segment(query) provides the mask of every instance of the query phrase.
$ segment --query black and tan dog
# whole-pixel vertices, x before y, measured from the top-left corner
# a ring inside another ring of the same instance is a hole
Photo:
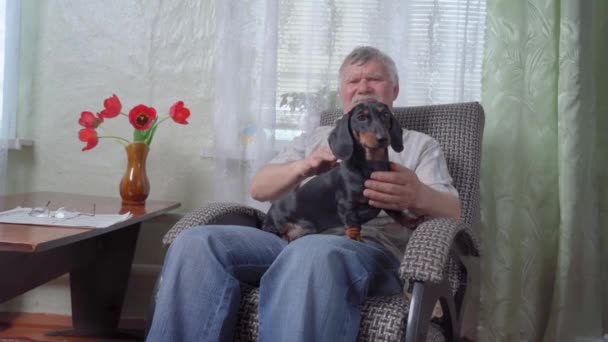
[[[262,229],[277,234],[288,241],[292,241],[307,234],[318,233],[333,227],[344,225],[348,238],[361,241],[361,225],[376,217],[381,209],[369,206],[367,199],[363,196],[364,183],[373,171],[389,171],[388,145],[398,152],[403,151],[402,129],[388,106],[377,101],[368,101],[357,105],[339,120],[328,138],[329,146],[336,158],[342,160],[337,167],[315,177],[294,191],[273,203],[267,214]],[[402,211],[384,210],[399,223],[404,219]]]

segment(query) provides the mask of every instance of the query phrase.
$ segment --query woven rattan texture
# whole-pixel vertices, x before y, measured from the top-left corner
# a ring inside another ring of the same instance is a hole
[[[384,342],[403,341],[405,337],[405,329],[409,304],[408,300],[403,295],[397,295],[393,296],[385,296],[369,297],[363,304],[361,309],[362,315],[359,332],[358,341],[379,342]],[[242,295],[237,320],[238,323],[235,332],[234,340],[240,342],[256,341],[259,333],[259,324],[257,311],[257,307],[259,300],[259,289],[252,287],[243,284]],[[427,336],[427,341],[440,342],[445,341],[441,328],[437,325],[432,323],[429,328],[429,332]]]
[[[259,210],[234,203],[216,202],[218,203],[212,203],[189,212],[180,219],[164,236],[162,242],[165,245],[170,245],[181,231],[194,227],[202,225],[208,225],[216,223],[218,220],[230,215],[242,215],[254,217],[257,222],[262,222],[264,218],[265,214]]]

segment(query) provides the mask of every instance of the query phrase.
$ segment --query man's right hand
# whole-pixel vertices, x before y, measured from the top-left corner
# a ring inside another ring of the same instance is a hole
[[[301,175],[306,178],[314,175],[318,175],[327,171],[331,169],[337,165],[337,159],[329,148],[325,147],[320,147],[315,150],[308,156],[303,160],[303,169]]]
[[[323,147],[315,150],[308,156],[303,159],[291,162],[280,164],[269,164],[260,169],[254,177],[252,181],[250,192],[252,197],[259,201],[269,201],[278,199],[297,186],[301,182],[308,177],[325,172],[337,165],[337,160],[329,148]]]

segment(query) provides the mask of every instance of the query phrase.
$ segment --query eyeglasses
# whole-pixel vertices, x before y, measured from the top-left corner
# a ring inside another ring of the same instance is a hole
[[[82,213],[67,207],[61,207],[56,210],[51,212],[49,208],[51,201],[48,201],[44,207],[34,207],[29,213],[30,216],[35,217],[50,217],[60,219],[71,219],[80,216],[95,216],[96,208],[96,203],[93,204],[93,213]]]

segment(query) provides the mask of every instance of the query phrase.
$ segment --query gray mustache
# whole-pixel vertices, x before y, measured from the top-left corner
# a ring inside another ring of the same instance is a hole
[[[352,98],[351,103],[354,104],[360,101],[373,100],[380,102],[380,98],[378,96],[372,95],[356,95]]]

